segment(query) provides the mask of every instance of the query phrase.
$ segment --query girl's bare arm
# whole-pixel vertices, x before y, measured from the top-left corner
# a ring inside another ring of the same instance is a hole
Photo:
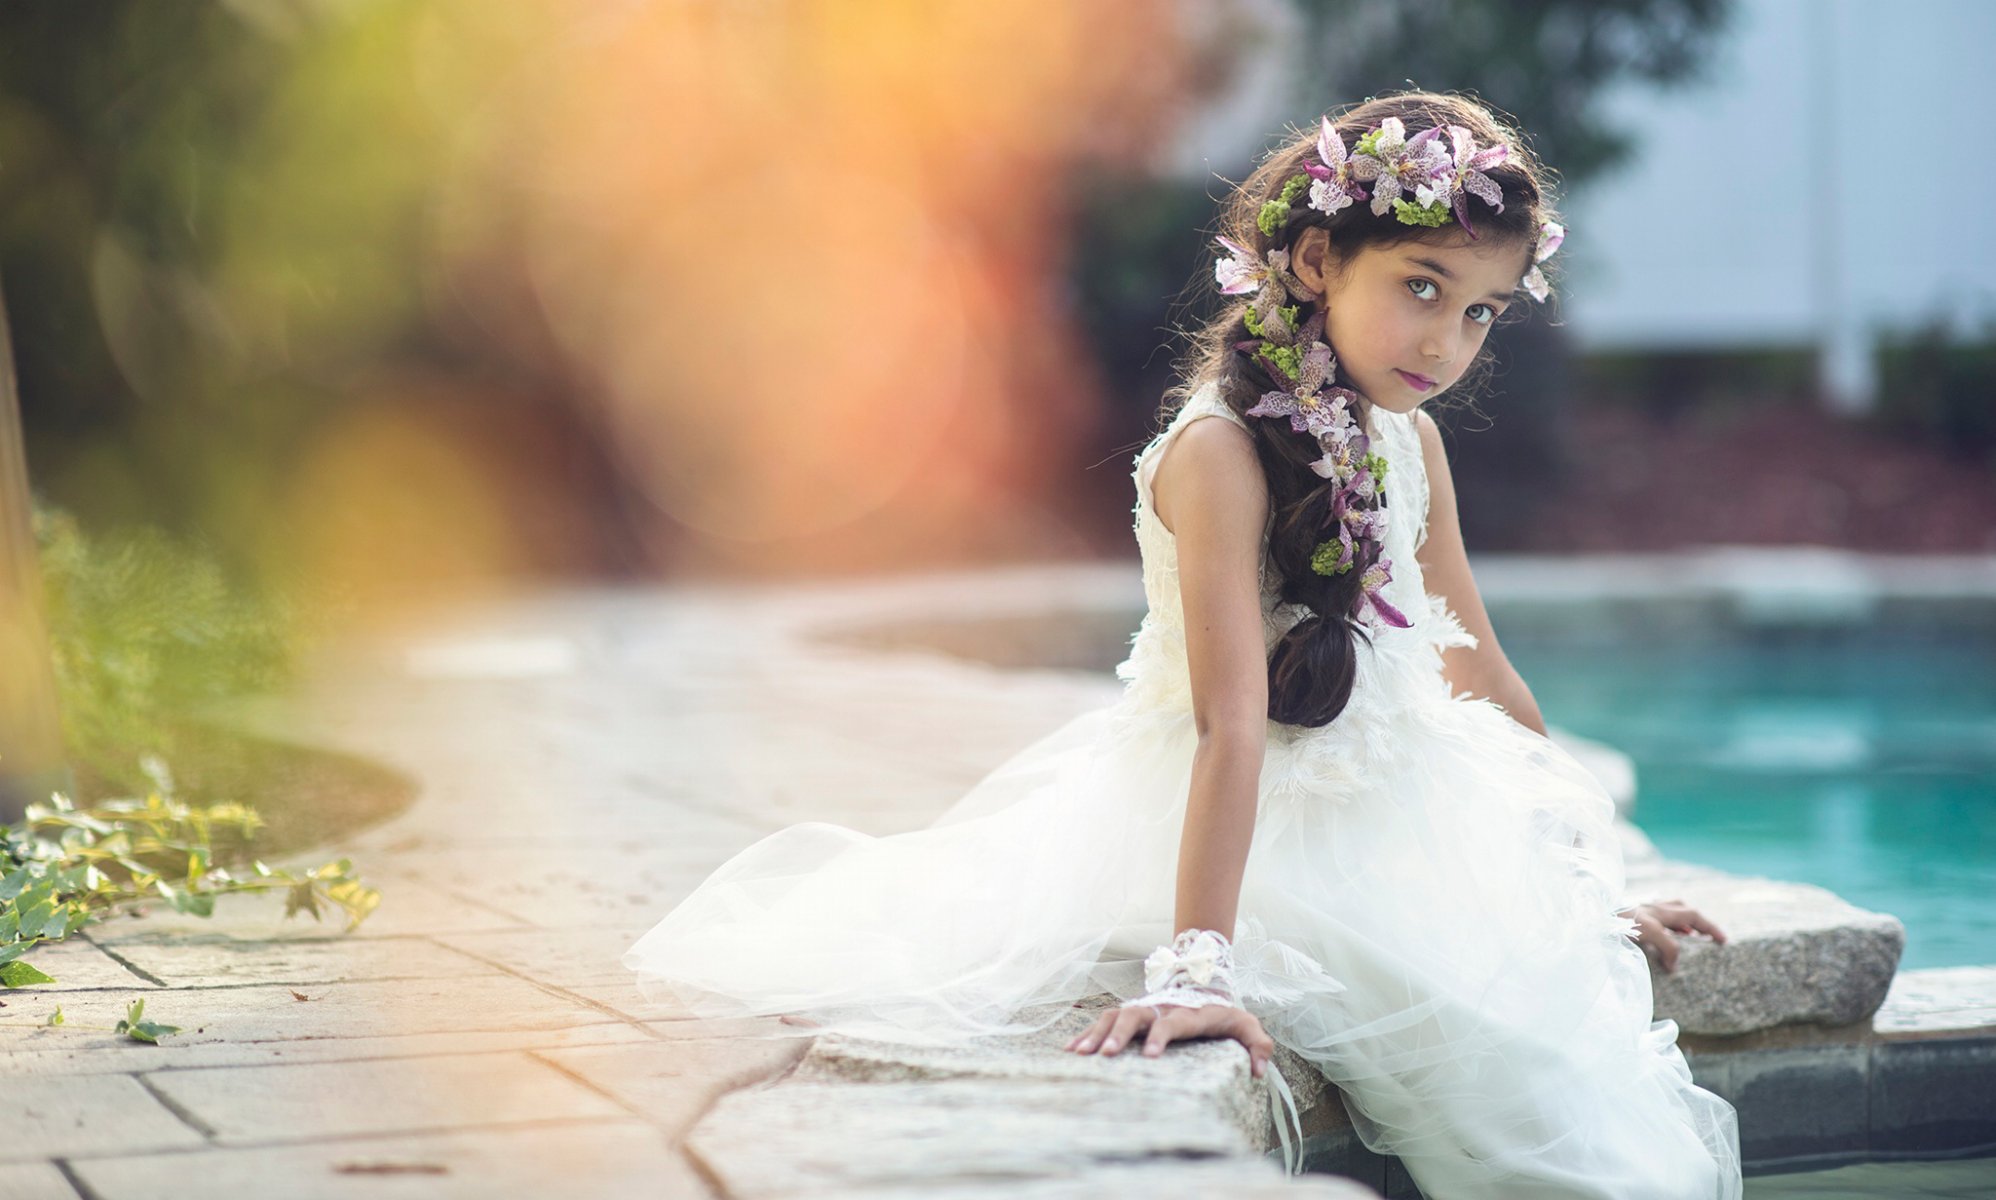
[[[1160,517],[1175,536],[1197,743],[1178,862],[1175,929],[1203,928],[1232,937],[1245,863],[1254,828],[1267,730],[1266,650],[1259,588],[1261,540],[1269,512],[1269,494],[1249,433],[1221,418],[1194,420],[1174,437],[1157,469],[1153,487]]]
[[[1430,492],[1426,540],[1416,555],[1428,590],[1444,600],[1479,643],[1475,648],[1452,647],[1444,652],[1444,674],[1452,694],[1467,693],[1499,703],[1513,719],[1544,736],[1546,728],[1538,706],[1527,685],[1502,651],[1471,573],[1459,521],[1455,489],[1438,425],[1424,412],[1416,412]]]

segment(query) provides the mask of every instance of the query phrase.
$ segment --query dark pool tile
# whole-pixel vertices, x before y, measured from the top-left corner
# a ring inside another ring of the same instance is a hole
[[[1880,1041],[1875,1047],[1871,1085],[1871,1147],[1874,1151],[1932,1152],[1996,1143],[1996,1037],[1987,1036]]]
[[[1366,1148],[1356,1133],[1348,1125],[1340,1129],[1311,1132],[1306,1127],[1303,1154],[1303,1167],[1308,1172],[1333,1174],[1355,1180],[1377,1191],[1384,1192],[1388,1159]]]
[[[1379,1189],[1385,1200],[1423,1200],[1423,1195],[1400,1160],[1396,1157],[1386,1159],[1383,1186]]]
[[[1739,1113],[1742,1158],[1749,1163],[1767,1163],[1824,1155],[1860,1152],[1867,1146],[1870,1045],[1861,1043],[1739,1053],[1729,1057],[1724,1071],[1714,1075],[1714,1090],[1734,1104]]]

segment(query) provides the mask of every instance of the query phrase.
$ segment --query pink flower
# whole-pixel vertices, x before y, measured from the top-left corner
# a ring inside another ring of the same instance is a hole
[[[1309,206],[1327,214],[1334,214],[1357,200],[1368,199],[1367,193],[1354,179],[1354,165],[1341,138],[1327,118],[1323,117],[1317,146],[1321,165],[1304,162],[1304,168],[1313,178],[1309,198]]]
[[[1550,288],[1537,264],[1551,256],[1563,242],[1566,230],[1559,222],[1548,220],[1541,223],[1538,242],[1534,252],[1534,264],[1521,281],[1521,285],[1538,301],[1544,302],[1550,294]]]
[[[1269,274],[1269,269],[1254,251],[1223,235],[1215,240],[1230,253],[1228,257],[1217,259],[1215,266],[1215,278],[1223,294],[1236,295],[1255,291]]]

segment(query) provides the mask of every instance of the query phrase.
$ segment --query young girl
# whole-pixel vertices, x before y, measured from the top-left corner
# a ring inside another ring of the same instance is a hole
[[[1410,91],[1349,108],[1269,154],[1227,205],[1215,276],[1226,303],[1196,339],[1175,415],[1136,459],[1136,530],[1149,609],[1117,674],[1127,685],[1118,703],[1076,718],[1000,765],[927,829],[878,839],[817,822],[773,833],[721,867],[623,956],[646,995],[704,1016],[788,1014],[802,1031],[925,1041],[1044,1030],[1081,998],[1107,990],[1123,1001],[1065,1046],[1076,1053],[1162,1052],[1174,1038],[1232,1037],[1285,1102],[1288,1088],[1265,1064],[1279,1040],[1335,1081],[1365,1145],[1399,1158],[1426,1196],[1735,1199],[1742,1194],[1735,1110],[1692,1082],[1671,1020],[1654,1020],[1646,947],[1668,967],[1676,952],[1667,929],[1724,939],[1715,925],[1678,901],[1616,910],[1625,880],[1611,797],[1547,736],[1529,691],[1500,650],[1470,575],[1439,431],[1420,407],[1485,365],[1488,329],[1526,296],[1550,295],[1541,265],[1562,240],[1543,169],[1516,134],[1474,101]]]

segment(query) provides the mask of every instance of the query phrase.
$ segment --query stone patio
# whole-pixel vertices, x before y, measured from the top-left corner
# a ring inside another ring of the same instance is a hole
[[[1111,564],[764,590],[714,587],[552,590],[326,655],[299,696],[244,705],[232,718],[255,731],[362,754],[417,777],[423,794],[399,819],[287,861],[306,866],[347,854],[384,901],[357,931],[282,917],[280,896],[223,898],[210,920],[156,910],[95,927],[27,956],[59,982],[0,994],[0,1117],[19,1133],[0,1149],[0,1195],[114,1200],[179,1192],[194,1178],[208,1196],[377,1196],[604,1193],[637,1185],[653,1196],[1413,1196],[1403,1171],[1356,1145],[1335,1090],[1286,1052],[1275,1061],[1305,1107],[1306,1162],[1356,1178],[1283,1179],[1263,1086],[1234,1042],[1181,1043],[1160,1059],[1072,1057],[1057,1048],[1087,1018],[1079,1011],[1027,1043],[951,1057],[829,1038],[751,1039],[762,1021],[697,1021],[646,1008],[618,956],[725,858],[786,823],[817,818],[880,834],[921,826],[987,769],[1069,717],[1115,698],[1116,682],[1093,672],[998,669],[913,650],[864,649],[814,640],[813,629],[922,612],[1112,611],[1141,603],[1130,567]],[[1692,1057],[1700,1079],[1730,1077],[1729,1036],[1773,1025],[1862,1045],[1863,1088],[1873,1088],[1872,1063],[1903,1042],[1996,1037],[1996,972],[1892,974],[1903,935],[1896,921],[1797,885],[1742,880],[1659,859],[1628,826],[1632,885],[1692,900],[1738,933],[1725,948],[1687,942],[1677,975],[1659,983],[1659,1013],[1713,1039]],[[73,1027],[39,1027],[59,1002],[72,1025],[112,1025],[141,996],[149,1019],[183,1027],[154,1046]],[[813,763],[808,792],[786,764]]]

